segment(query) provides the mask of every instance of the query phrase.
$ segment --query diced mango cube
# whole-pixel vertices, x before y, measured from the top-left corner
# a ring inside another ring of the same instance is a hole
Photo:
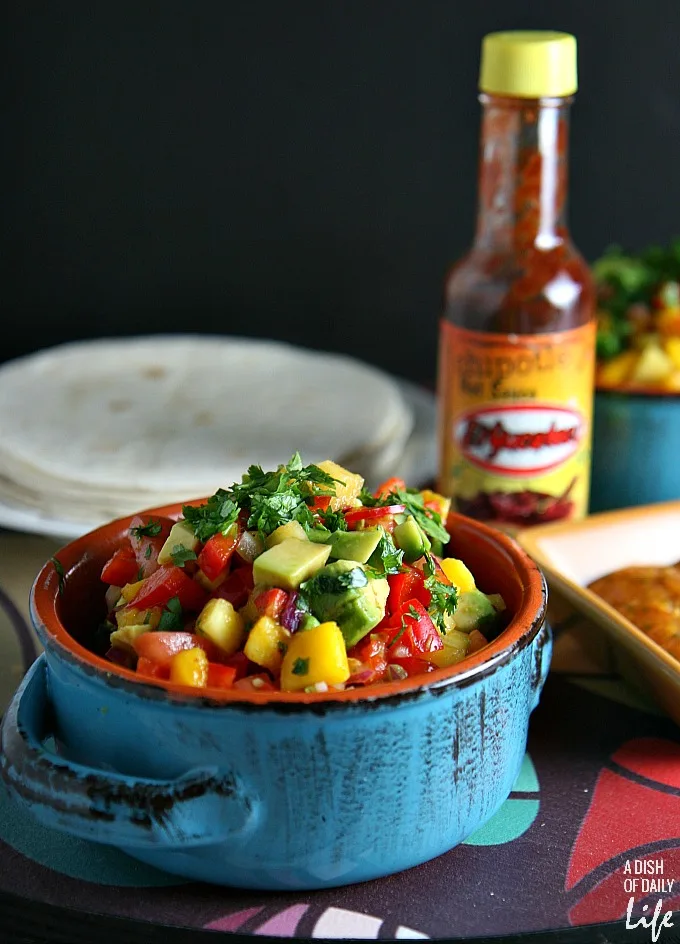
[[[680,370],[680,337],[668,337],[664,342],[664,349],[666,353],[670,358],[676,370]]]
[[[597,385],[602,387],[613,388],[620,386],[627,381],[638,358],[637,352],[628,350],[622,353],[600,365],[597,374]]]
[[[362,476],[351,472],[331,460],[327,460],[318,463],[318,467],[329,475],[338,480],[334,483],[335,493],[331,499],[329,507],[334,511],[346,507],[354,502],[358,497],[364,485],[364,480]]]
[[[673,362],[667,353],[656,343],[650,343],[643,350],[631,376],[632,383],[641,385],[662,383],[673,372]]]
[[[331,685],[344,683],[349,677],[350,673],[343,635],[335,622],[325,622],[304,631],[299,631],[292,636],[281,666],[281,690],[291,692],[300,691],[321,682]]]
[[[430,507],[434,506],[433,510],[439,514],[443,522],[445,523],[449,513],[451,504],[451,499],[443,496],[426,488],[420,492],[426,507]]]
[[[117,625],[119,629],[124,627],[138,625],[145,625],[148,630],[153,630],[158,627],[162,614],[162,607],[155,607],[148,609],[139,609],[134,608],[124,608],[117,611],[115,615]]]
[[[461,560],[452,558],[446,558],[441,561],[441,567],[449,581],[461,592],[467,592],[476,588],[474,577],[471,572]]]
[[[196,633],[209,639],[222,651],[228,656],[232,655],[240,649],[245,635],[243,618],[234,608],[231,602],[221,598],[212,598],[206,603],[198,617],[195,625]]]
[[[170,659],[170,681],[182,685],[201,688],[207,686],[208,672],[208,659],[205,651],[197,647],[178,652]]]
[[[248,659],[267,669],[275,675],[279,673],[284,655],[287,651],[291,636],[290,632],[281,626],[276,620],[269,616],[263,614],[255,623],[250,631],[244,648],[244,652]]]
[[[128,603],[135,598],[145,581],[141,580],[134,583],[126,584],[121,590],[121,595],[125,602]]]
[[[656,323],[657,330],[663,335],[671,337],[678,337],[680,334],[680,309],[674,307],[665,309],[657,316]]]

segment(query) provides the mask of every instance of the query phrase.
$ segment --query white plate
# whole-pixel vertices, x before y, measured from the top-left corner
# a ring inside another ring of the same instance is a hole
[[[410,382],[394,378],[398,382],[401,392],[414,415],[414,426],[402,455],[395,463],[393,474],[402,476],[412,486],[426,485],[434,478],[436,471],[436,412],[434,395]],[[102,524],[100,520],[85,522],[56,517],[42,513],[37,509],[10,504],[0,501],[0,526],[19,531],[53,536],[66,539],[76,538]]]
[[[628,566],[668,566],[680,560],[680,501],[676,501],[593,515],[580,522],[557,523],[529,529],[518,536],[518,541],[544,571],[550,585],[562,592],[574,606],[591,618],[635,663],[644,688],[680,725],[680,663],[660,646],[587,587],[593,581],[607,574]]]

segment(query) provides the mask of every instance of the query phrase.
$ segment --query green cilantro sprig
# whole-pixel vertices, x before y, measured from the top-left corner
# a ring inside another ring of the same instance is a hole
[[[267,536],[280,526],[294,520],[298,521],[304,526],[313,527],[315,522],[314,515],[309,506],[317,495],[334,495],[336,479],[315,465],[303,466],[299,453],[295,453],[288,463],[272,472],[266,472],[258,465],[251,465],[240,483],[235,483],[229,490],[221,489],[205,504],[200,506],[187,506],[183,508],[184,517],[191,525],[195,534],[201,541],[205,541],[214,534],[226,532],[237,519],[241,510],[247,512],[246,528],[258,530],[262,536]]]
[[[53,564],[58,577],[58,591],[60,595],[63,595],[64,589],[65,572],[63,566],[59,560],[55,557],[51,557],[50,560]]]
[[[309,670],[310,658],[297,658],[294,663],[292,667],[292,674],[297,675],[303,676],[308,674]]]
[[[158,626],[158,631],[181,631],[183,628],[183,616],[181,604],[179,599],[176,595],[168,601],[162,613]]]
[[[182,544],[177,544],[172,548],[171,556],[173,563],[177,566],[183,568],[186,563],[197,559],[196,553]]]
[[[145,536],[148,537],[157,537],[161,532],[162,528],[161,523],[157,520],[150,519],[146,524],[137,526],[129,529],[131,535],[140,539]]]
[[[383,534],[376,548],[369,559],[368,563],[371,575],[378,577],[384,577],[390,574],[397,574],[402,570],[402,566],[404,551],[397,548],[390,534],[383,529]]]

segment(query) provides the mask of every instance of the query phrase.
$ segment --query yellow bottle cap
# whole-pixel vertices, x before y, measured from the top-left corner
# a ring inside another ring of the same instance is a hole
[[[489,34],[483,38],[482,47],[479,88],[486,93],[523,98],[561,97],[572,95],[577,90],[577,45],[574,35],[561,32],[539,31],[509,31]]]

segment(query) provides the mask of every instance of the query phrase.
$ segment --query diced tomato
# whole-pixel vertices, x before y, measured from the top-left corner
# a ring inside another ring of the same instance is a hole
[[[270,678],[265,674],[256,674],[240,679],[234,683],[233,687],[240,690],[253,692],[264,691],[274,691],[275,687],[272,683]]]
[[[159,566],[157,561],[158,555],[175,522],[169,518],[156,516],[141,516],[137,515],[130,521],[129,535],[130,544],[134,552],[138,566],[137,571],[140,575],[139,579],[146,578],[155,572]],[[160,526],[160,531],[155,535],[135,534],[135,529],[148,527],[149,525]]]
[[[182,650],[200,648],[204,651],[211,662],[218,662],[221,658],[219,649],[207,638],[190,633],[178,631],[158,632],[154,631],[142,634],[134,640],[133,644],[138,656],[143,657],[169,670],[171,658]]]
[[[136,597],[127,604],[127,608],[136,608],[141,609],[165,605],[171,598],[178,597],[183,610],[200,611],[207,598],[207,594],[199,584],[185,573],[183,569],[172,565],[166,565],[159,568],[145,580]]]
[[[169,680],[169,665],[162,665],[143,656],[138,659],[136,668],[137,674],[151,678],[162,679]]]
[[[259,613],[272,617],[277,620],[288,600],[288,595],[284,590],[277,588],[268,588],[257,595],[254,600],[255,605]]]
[[[137,580],[139,569],[135,553],[130,545],[125,545],[117,550],[105,565],[101,574],[102,581],[116,587],[122,587],[126,584],[133,583]]]
[[[207,683],[208,687],[227,689],[232,687],[236,678],[236,667],[218,664],[210,662],[208,668],[208,678]]]
[[[250,593],[254,586],[252,565],[238,567],[232,571],[212,594],[213,597],[221,597],[231,602],[235,609],[239,609],[246,604]]]
[[[397,649],[407,656],[423,657],[432,652],[437,651],[443,648],[443,642],[437,629],[429,615],[420,601],[414,598],[405,602],[400,609],[396,611],[392,619],[392,628],[389,632],[388,641],[389,648],[387,654],[388,663],[392,661]]]
[[[412,656],[395,654],[389,656],[389,663],[400,665],[407,673],[409,677],[434,671],[436,667],[432,664]]]
[[[225,572],[238,543],[240,533],[225,535],[218,533],[208,539],[198,556],[198,565],[209,580],[214,581]]]
[[[222,663],[226,666],[235,669],[235,680],[237,681],[245,677],[249,672],[252,665],[244,652],[240,651],[229,657],[222,659]]]
[[[406,484],[403,479],[396,477],[391,477],[382,483],[376,490],[374,494],[376,498],[386,497],[392,493],[406,490]]]
[[[423,574],[419,569],[409,567],[405,572],[388,575],[387,579],[390,587],[390,592],[387,603],[388,612],[392,615],[400,610],[408,600],[414,598],[420,602],[427,608],[431,601],[430,591],[425,587]]]
[[[345,519],[349,525],[362,521],[370,521],[373,526],[377,519],[403,513],[406,507],[402,504],[373,507],[364,507],[353,509],[345,513]]]
[[[362,667],[355,672],[354,671],[347,684],[369,684],[380,680],[383,676],[387,665],[386,652],[386,644],[387,634],[381,633],[371,633],[350,650],[348,652],[348,657],[359,661]]]

